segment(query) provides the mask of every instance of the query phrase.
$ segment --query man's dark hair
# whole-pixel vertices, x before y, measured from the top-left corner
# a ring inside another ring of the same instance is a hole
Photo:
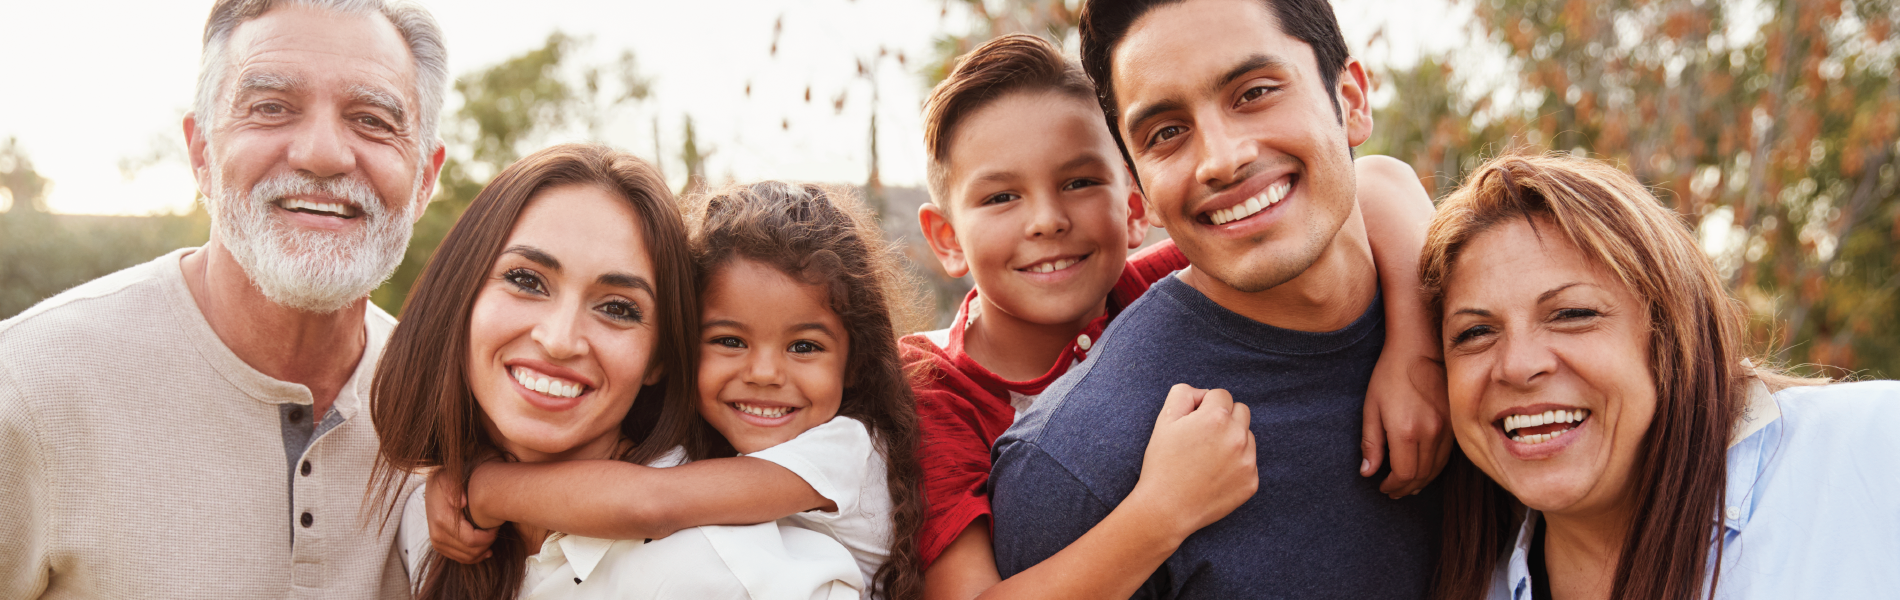
[[[1111,69],[1113,52],[1126,36],[1133,23],[1157,7],[1181,3],[1186,0],[1088,0],[1080,15],[1081,63],[1086,74],[1093,81],[1112,136],[1132,167],[1132,156],[1120,132]],[[1337,83],[1349,55],[1329,0],[1258,0],[1271,9],[1282,30],[1288,35],[1309,45],[1314,53],[1318,69],[1338,117],[1343,121],[1343,114],[1337,98]]]

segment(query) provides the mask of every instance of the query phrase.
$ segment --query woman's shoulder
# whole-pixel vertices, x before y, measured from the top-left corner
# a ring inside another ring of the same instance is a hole
[[[1889,435],[1886,425],[1900,418],[1900,381],[1874,380],[1811,386],[1791,387],[1775,393],[1774,398],[1786,422],[1787,434],[1805,437],[1834,437],[1864,432],[1880,442],[1900,443],[1900,436]]]

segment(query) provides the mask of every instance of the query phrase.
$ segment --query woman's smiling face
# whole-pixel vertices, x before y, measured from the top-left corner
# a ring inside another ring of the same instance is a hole
[[[839,316],[830,309],[827,288],[798,281],[772,267],[745,258],[733,258],[716,268],[703,294],[699,392],[699,413],[741,453],[756,452],[789,440],[837,415],[841,402],[850,341]]]
[[[540,191],[528,202],[475,300],[470,322],[469,386],[482,409],[488,434],[503,448],[525,462],[608,457],[619,439],[619,427],[641,386],[655,382],[662,375],[652,366],[657,337],[653,263],[648,256],[641,216],[617,193],[595,185],[564,185]]]
[[[1548,220],[1538,216],[1535,230],[1527,220],[1508,219],[1475,236],[1454,262],[1445,287],[1443,334],[1454,435],[1470,460],[1529,507],[1550,513],[1581,516],[1618,514],[1632,504],[1631,473],[1658,403],[1650,362],[1651,332],[1647,305],[1609,271],[1587,257]]]

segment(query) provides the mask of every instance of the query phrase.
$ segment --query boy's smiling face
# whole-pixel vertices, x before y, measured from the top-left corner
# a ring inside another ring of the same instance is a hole
[[[1044,325],[1076,324],[1101,313],[1105,298],[1122,272],[1129,248],[1140,245],[1148,227],[1143,208],[1098,107],[1090,100],[1053,91],[1027,91],[1006,94],[970,114],[957,125],[950,142],[943,196],[924,208],[922,218],[926,239],[950,276],[972,273],[986,303],[1023,321]]]

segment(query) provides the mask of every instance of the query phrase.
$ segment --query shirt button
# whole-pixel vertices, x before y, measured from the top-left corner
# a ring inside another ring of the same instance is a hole
[[[1086,351],[1090,350],[1092,346],[1092,341],[1087,334],[1078,335],[1077,344],[1081,350]]]
[[[294,424],[300,424],[303,422],[304,414],[302,408],[293,408],[289,414],[290,421]]]
[[[308,528],[313,525],[314,518],[312,514],[308,512],[304,512],[301,516],[300,522],[303,527]]]
[[[574,579],[574,583],[578,585],[582,583],[582,579],[577,577],[575,578]]]
[[[1730,520],[1738,520],[1742,514],[1738,507],[1731,506],[1726,508],[1725,513],[1726,518]]]
[[[306,460],[302,462],[300,470],[301,475],[305,476],[309,476],[312,470],[312,466],[310,462]]]

